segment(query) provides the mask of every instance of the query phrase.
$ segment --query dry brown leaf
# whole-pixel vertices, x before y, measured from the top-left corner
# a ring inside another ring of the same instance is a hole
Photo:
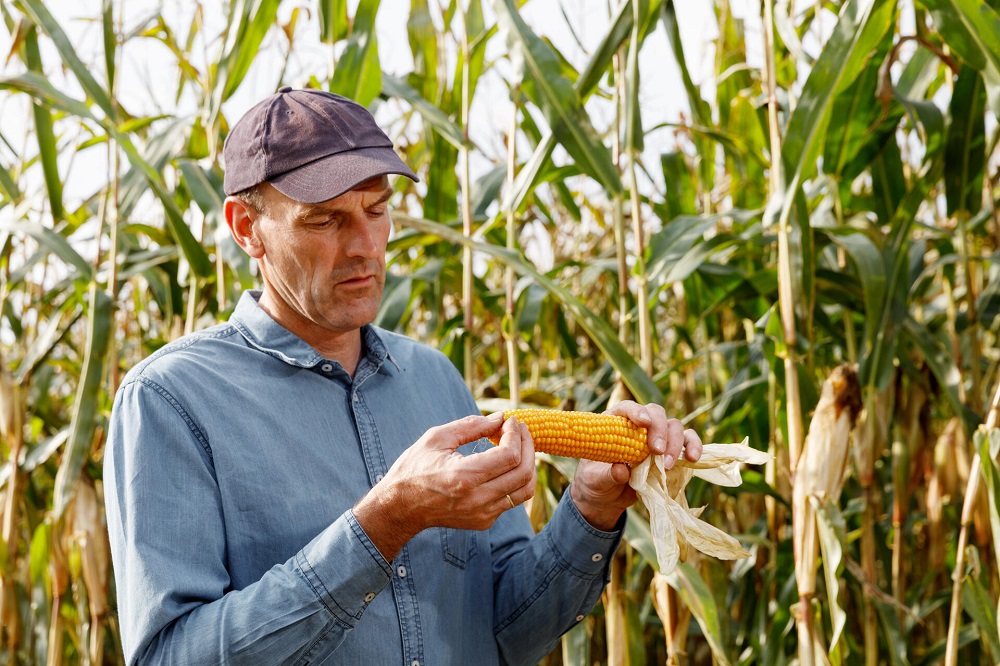
[[[705,444],[701,458],[696,463],[680,459],[671,470],[665,470],[662,456],[651,456],[633,468],[630,482],[649,512],[651,529],[660,570],[664,574],[671,572],[681,559],[681,552],[689,545],[705,553],[721,559],[737,559],[748,555],[736,539],[714,526],[699,519],[702,508],[692,509],[688,507],[685,492],[686,485],[695,476],[720,485],[732,487],[740,485],[739,465],[743,463],[762,464],[770,460],[770,455],[749,447],[745,438],[741,444]]]

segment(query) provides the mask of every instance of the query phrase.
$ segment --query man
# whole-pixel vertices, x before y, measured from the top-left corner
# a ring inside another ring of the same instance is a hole
[[[443,355],[401,336],[371,327],[381,301],[389,225],[390,173],[417,179],[363,106],[329,93],[283,88],[250,110],[233,128],[225,143],[225,215],[235,241],[259,264],[264,290],[245,293],[229,321],[166,346],[130,371],[116,397],[105,460],[106,499],[125,653],[129,664],[462,664],[535,663],[597,603],[607,578],[609,560],[621,538],[625,508],[635,501],[626,466],[584,462],[548,526],[535,537],[523,509],[511,510],[531,497],[535,486],[533,444],[525,426],[497,415],[483,418],[455,369]],[[616,410],[650,429],[651,449],[675,459],[686,444],[688,458],[698,459],[702,443],[657,407],[626,403]],[[503,427],[500,445],[474,453],[475,442]]]

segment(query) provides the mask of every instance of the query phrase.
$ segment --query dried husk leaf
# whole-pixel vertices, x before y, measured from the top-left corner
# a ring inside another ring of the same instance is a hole
[[[108,611],[108,557],[107,530],[93,481],[83,474],[74,500],[75,506],[72,521],[73,534],[80,544],[82,571],[88,594],[91,616],[97,618],[102,618]]]
[[[770,459],[769,454],[750,448],[745,438],[741,444],[704,444],[702,457],[695,463],[682,459],[669,471],[664,468],[663,456],[651,456],[633,468],[630,483],[647,508],[660,572],[666,575],[675,569],[688,545],[720,559],[737,559],[749,556],[736,539],[714,526],[698,519],[702,509],[689,509],[684,491],[687,484],[694,476],[728,487],[738,486],[740,482],[739,463],[761,464]]]
[[[849,457],[850,436],[861,404],[859,385],[855,371],[846,364],[835,369],[824,383],[820,399],[813,416],[794,475],[793,486],[793,543],[796,565],[796,575],[800,595],[811,595],[815,593],[816,561],[819,551],[816,530],[816,518],[809,499],[814,498],[821,503],[828,499],[835,501],[839,498]]]

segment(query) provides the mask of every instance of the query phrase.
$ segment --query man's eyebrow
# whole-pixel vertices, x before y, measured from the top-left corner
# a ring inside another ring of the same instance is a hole
[[[368,207],[376,206],[387,202],[391,198],[394,193],[394,188],[390,186],[383,190],[379,198],[367,206]]]
[[[324,203],[319,203],[306,206],[299,209],[293,216],[294,221],[301,222],[306,222],[329,215],[334,215],[343,211],[335,207],[329,207]],[[376,200],[365,205],[366,209],[386,203],[392,196],[396,192],[392,186],[389,186],[384,189]]]

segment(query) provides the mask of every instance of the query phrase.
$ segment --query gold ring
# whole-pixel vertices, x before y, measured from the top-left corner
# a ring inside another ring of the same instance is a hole
[[[508,501],[510,504],[511,508],[516,508],[516,505],[508,493],[506,497]]]

